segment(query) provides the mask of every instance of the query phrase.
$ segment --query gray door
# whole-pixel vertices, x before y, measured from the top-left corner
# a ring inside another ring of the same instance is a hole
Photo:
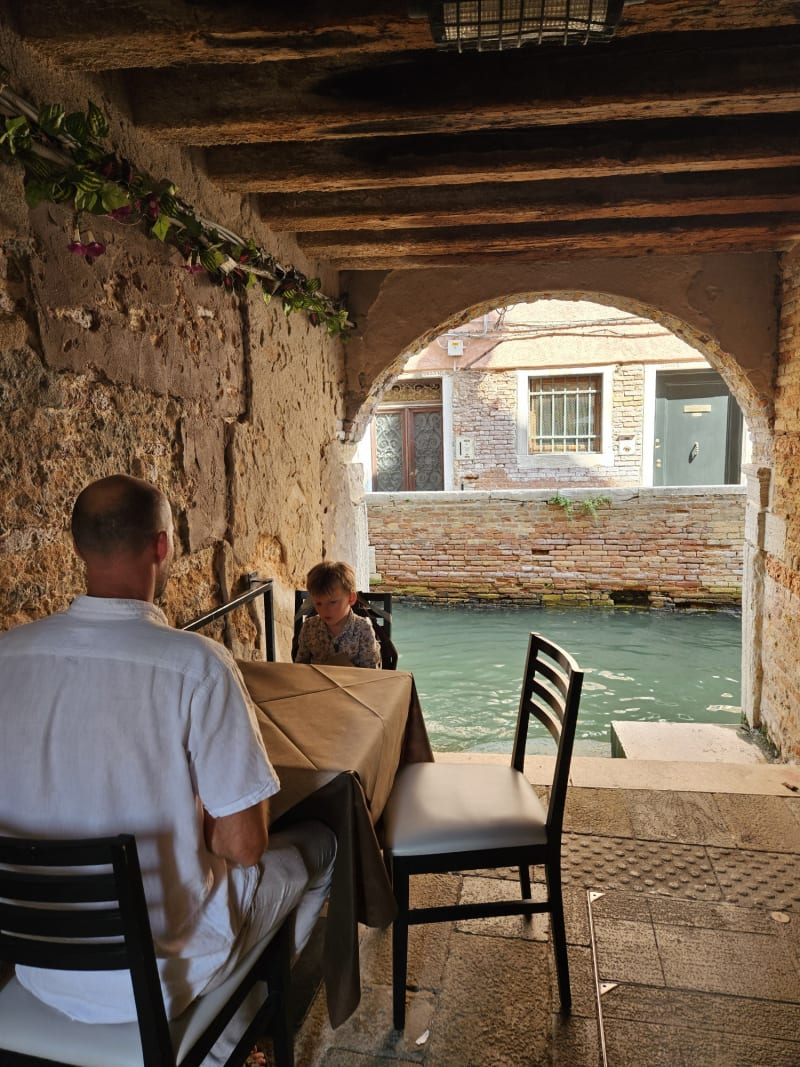
[[[719,374],[704,370],[700,371],[666,371],[657,373],[655,418],[653,484],[658,486],[739,484],[740,478],[742,420],[740,411]]]

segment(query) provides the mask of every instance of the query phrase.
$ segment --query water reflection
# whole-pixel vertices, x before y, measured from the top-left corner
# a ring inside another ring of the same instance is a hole
[[[609,755],[609,727],[612,720],[739,723],[740,714],[741,619],[734,613],[656,613],[619,609],[612,611],[419,605],[396,603],[393,610],[393,639],[400,653],[399,668],[414,673],[433,747],[442,751],[511,751],[528,631],[536,630],[570,650],[586,673],[575,751],[585,754]],[[545,732],[531,740],[529,751],[553,751]]]

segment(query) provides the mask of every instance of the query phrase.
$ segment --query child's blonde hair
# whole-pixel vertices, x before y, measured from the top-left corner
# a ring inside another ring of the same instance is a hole
[[[345,592],[349,596],[357,592],[355,571],[348,563],[341,561],[323,561],[312,568],[308,573],[306,583],[307,590],[313,596],[321,596],[330,592],[337,584],[341,584]]]

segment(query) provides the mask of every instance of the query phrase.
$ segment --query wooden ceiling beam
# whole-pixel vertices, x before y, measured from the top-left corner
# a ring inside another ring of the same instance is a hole
[[[100,13],[96,0],[25,0],[16,15],[17,30],[51,59],[72,68],[94,71],[117,69],[181,67],[190,64],[249,64],[351,54],[365,55],[434,47],[427,19],[409,19],[408,4],[398,0],[343,0],[331,5],[300,0],[288,5],[268,4],[261,6],[229,0],[224,4],[176,3],[172,0],[131,0],[125,3],[107,3]]]
[[[510,185],[482,184],[459,188],[457,208],[453,208],[453,191],[449,186],[410,190],[403,187],[331,194],[271,194],[260,197],[261,215],[272,230],[309,233],[335,229],[438,228],[455,210],[462,225],[525,223],[618,218],[677,218],[695,215],[722,215],[800,212],[800,167],[781,170],[664,175],[602,179],[596,181],[515,183]]]
[[[341,0],[331,5],[314,0],[296,0],[290,5],[265,4],[261,9],[251,3],[229,0],[224,4],[177,4],[172,0],[136,0],[105,4],[100,12],[96,0],[27,0],[17,5],[13,17],[18,31],[52,60],[77,69],[94,70],[167,67],[214,62],[245,64],[351,53],[369,54],[430,48],[432,43],[427,19],[409,19],[407,0]],[[656,3],[626,6],[616,35],[620,39],[649,35],[765,29],[796,26],[800,20],[796,0],[775,0],[755,5],[752,0],[660,0]]]
[[[637,49],[612,44],[603,49],[540,52],[532,64],[530,51],[471,54],[409,53],[393,62],[351,64],[344,56],[329,62],[269,63],[246,67],[222,64],[164,71],[133,71],[123,76],[136,123],[165,139],[191,145],[226,145],[270,141],[291,141],[436,134],[662,119],[796,113],[800,108],[800,28],[776,38],[727,37],[715,42],[708,33],[679,48],[668,42]]]
[[[667,124],[629,123],[582,130],[526,131],[513,134],[371,140],[358,147],[349,141],[302,144],[275,143],[206,150],[206,164],[209,177],[227,191],[253,193],[314,193],[443,185],[460,186],[491,182],[506,183],[599,178],[651,174],[800,166],[800,117],[775,120],[718,121],[698,124],[696,120]]]
[[[380,270],[440,267],[502,261],[538,261],[696,254],[779,252],[793,247],[800,235],[800,218],[794,223],[764,216],[745,224],[739,218],[723,225],[717,218],[706,224],[701,220],[695,225],[676,224],[671,220],[653,220],[640,227],[586,227],[582,231],[568,225],[535,230],[522,227],[514,234],[502,234],[492,227],[486,233],[450,231],[429,232],[423,242],[418,235],[407,235],[407,240],[380,239],[381,235],[347,232],[322,242],[318,236],[302,238],[302,246],[310,256],[323,258],[342,270]]]

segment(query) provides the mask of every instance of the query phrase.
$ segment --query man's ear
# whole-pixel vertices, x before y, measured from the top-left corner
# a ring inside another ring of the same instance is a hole
[[[77,557],[83,562],[85,562],[85,559],[77,545],[74,538],[72,538],[72,544],[73,550]]]
[[[169,537],[166,530],[161,530],[156,533],[154,544],[157,562],[160,563],[166,558],[169,552]]]

